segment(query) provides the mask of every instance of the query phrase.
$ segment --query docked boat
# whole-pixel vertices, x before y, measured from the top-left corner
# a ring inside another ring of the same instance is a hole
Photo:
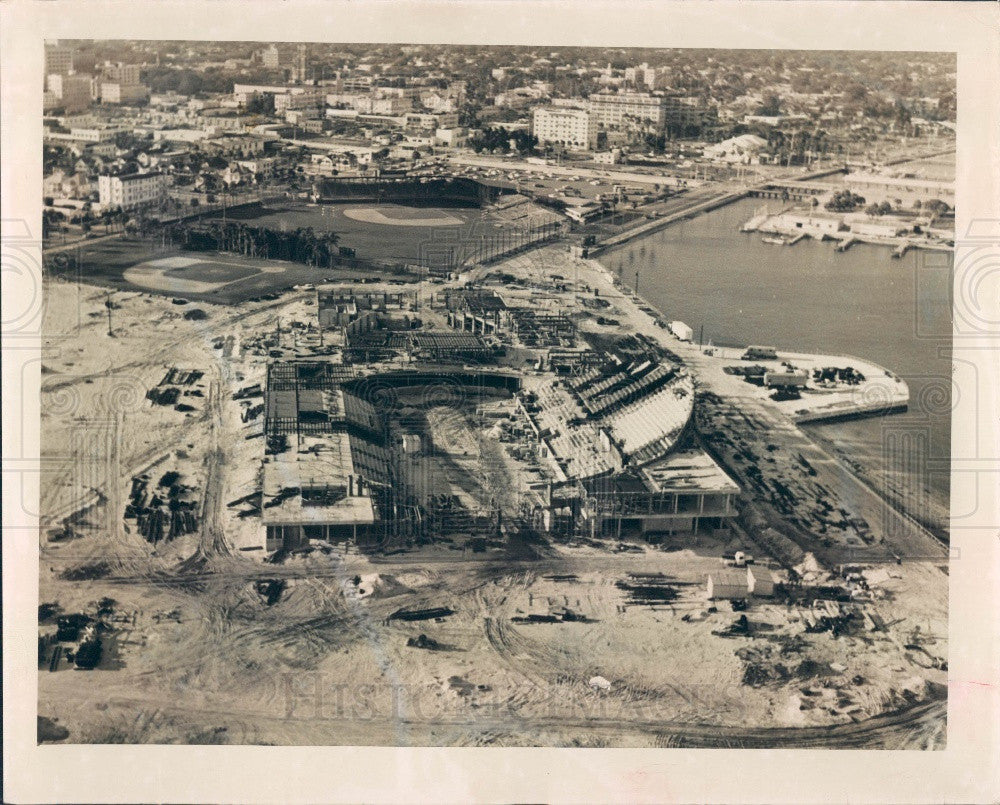
[[[782,237],[774,236],[762,236],[762,242],[765,243],[777,245],[785,245],[786,241]]]

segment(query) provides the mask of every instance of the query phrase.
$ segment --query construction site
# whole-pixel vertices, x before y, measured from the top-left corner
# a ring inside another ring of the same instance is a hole
[[[43,459],[39,621],[39,716],[65,742],[462,745],[942,748],[945,744],[948,547],[801,430],[799,423],[840,417],[887,415],[908,405],[907,384],[887,369],[854,357],[702,347],[682,322],[669,322],[603,267],[557,242],[466,265],[447,275],[310,284],[232,305],[129,289],[111,293],[85,283],[49,278],[42,372]]]

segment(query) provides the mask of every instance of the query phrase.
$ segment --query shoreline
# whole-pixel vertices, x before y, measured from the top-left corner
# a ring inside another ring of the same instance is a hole
[[[857,404],[850,409],[844,408],[835,412],[818,412],[814,415],[790,416],[781,411],[790,425],[797,428],[818,448],[824,451],[858,482],[869,490],[899,516],[918,526],[945,549],[950,543],[950,531],[911,511],[905,500],[885,495],[871,476],[880,469],[866,466],[863,462],[848,456],[828,437],[817,432],[817,427],[906,411],[909,396],[907,388],[907,402],[888,403],[884,400]],[[630,299],[636,307],[635,315],[643,315],[657,329],[669,334],[658,322],[667,320],[666,315],[639,293],[619,285],[613,272],[596,258],[583,258],[624,298]],[[779,357],[823,357],[822,354],[787,352],[779,352]],[[897,375],[869,360],[856,359],[859,363],[880,368],[890,378],[899,379]],[[686,343],[670,335],[676,343],[668,346],[661,338],[659,342],[672,351],[676,346]],[[656,311],[655,317],[644,311],[643,307]],[[857,356],[840,355],[828,357],[853,358]],[[740,350],[746,347],[728,347],[734,350]],[[702,349],[691,343],[701,354]]]

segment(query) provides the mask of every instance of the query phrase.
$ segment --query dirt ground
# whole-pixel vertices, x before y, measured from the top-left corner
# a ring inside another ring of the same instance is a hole
[[[100,667],[89,672],[39,659],[39,714],[70,731],[66,742],[579,746],[768,745],[943,747],[946,672],[936,661],[947,657],[947,575],[944,561],[915,560],[891,566],[871,604],[886,630],[871,632],[859,620],[843,634],[806,632],[806,607],[756,599],[745,614],[705,600],[705,578],[734,546],[702,537],[662,549],[585,544],[544,546],[531,560],[461,553],[439,546],[381,558],[319,545],[279,563],[263,562],[258,521],[235,502],[255,490],[261,453],[260,418],[246,418],[261,397],[233,400],[233,393],[261,382],[268,354],[309,355],[320,337],[310,326],[315,296],[306,291],[232,308],[129,292],[114,293],[110,338],[104,289],[61,282],[48,283],[42,389],[44,467],[40,545],[40,603],[57,604],[59,613],[95,613],[104,598],[113,624]],[[123,515],[133,476],[145,473],[155,480],[171,469],[199,502],[196,531],[152,546]],[[514,470],[500,446],[474,441],[469,421],[431,410],[431,433],[445,467],[431,480],[466,489],[485,456],[497,474]],[[145,399],[171,368],[204,372],[179,398],[189,411]],[[392,618],[394,613],[432,607],[451,611],[423,620]],[[746,613],[749,634],[729,634]],[[651,578],[662,598],[642,598]],[[208,314],[202,321],[183,317],[195,306]],[[40,632],[54,632],[53,618],[46,618]]]

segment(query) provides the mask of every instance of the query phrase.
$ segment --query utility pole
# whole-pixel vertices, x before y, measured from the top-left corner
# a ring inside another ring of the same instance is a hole
[[[110,291],[107,295],[105,303],[108,319],[108,337],[114,337],[112,326],[112,307],[111,296]]]
[[[636,271],[635,276],[635,295],[638,296],[639,278],[639,271]]]

